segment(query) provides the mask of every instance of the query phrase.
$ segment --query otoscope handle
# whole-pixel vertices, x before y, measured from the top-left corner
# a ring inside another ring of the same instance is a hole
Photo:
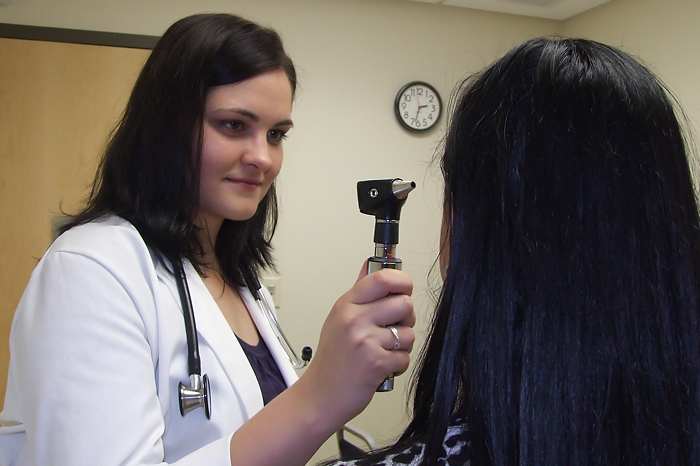
[[[372,273],[384,268],[390,268],[401,270],[401,260],[396,257],[395,247],[399,242],[399,223],[401,208],[405,203],[408,195],[417,185],[412,181],[405,181],[399,178],[390,179],[376,179],[357,182],[357,193],[360,212],[375,217],[374,241],[375,245],[375,255],[368,259],[367,274]],[[394,378],[392,374],[377,388],[377,392],[384,392],[393,390],[394,384]]]
[[[367,273],[369,274],[385,268],[389,268],[398,270],[402,270],[402,263],[401,259],[397,258],[392,258],[372,256],[368,258]]]
[[[399,270],[402,268],[402,261],[398,258],[390,258],[384,257],[372,256],[368,258],[367,273],[372,273],[384,268],[389,268]],[[378,392],[383,392],[392,391],[394,387],[394,376],[392,375],[388,376],[376,390]]]

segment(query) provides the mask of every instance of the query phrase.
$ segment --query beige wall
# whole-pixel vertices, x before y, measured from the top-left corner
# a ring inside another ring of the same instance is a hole
[[[652,64],[687,106],[692,118],[698,120],[697,63],[698,42],[692,20],[700,17],[696,0],[616,0],[566,22],[543,20],[399,0],[198,0],[122,0],[118,2],[75,0],[22,0],[12,5],[0,7],[0,22],[157,35],[176,19],[192,13],[210,11],[234,12],[278,29],[298,67],[301,85],[293,115],[296,125],[286,144],[286,160],[279,182],[282,216],[275,242],[281,279],[280,319],[296,348],[309,344],[315,346],[323,319],[337,297],[353,283],[363,260],[373,252],[371,218],[358,213],[354,185],[360,179],[398,176],[419,183],[403,210],[398,254],[404,261],[404,269],[414,277],[419,341],[430,317],[432,302],[427,276],[436,255],[440,217],[440,180],[430,161],[444,131],[445,119],[433,133],[415,136],[401,129],[394,118],[392,106],[397,90],[406,82],[418,79],[432,83],[448,102],[451,89],[465,74],[476,71],[519,42],[533,36],[555,33],[586,36],[623,46]],[[397,435],[405,421],[407,376],[401,376],[393,393],[379,395],[354,423],[381,440]]]
[[[697,30],[700,23],[700,0],[614,0],[589,12],[580,15],[566,22],[561,32],[566,35],[585,37],[617,46],[641,59],[664,81],[680,102],[696,132],[700,125],[700,35]]]

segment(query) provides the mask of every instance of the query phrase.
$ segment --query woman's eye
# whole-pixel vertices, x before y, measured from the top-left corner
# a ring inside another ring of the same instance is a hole
[[[286,135],[286,131],[278,130],[270,130],[268,133],[268,139],[271,143],[276,144],[278,144],[282,142],[287,137]]]
[[[224,120],[222,123],[223,126],[228,129],[232,131],[240,131],[244,129],[244,125],[241,121],[235,120]]]

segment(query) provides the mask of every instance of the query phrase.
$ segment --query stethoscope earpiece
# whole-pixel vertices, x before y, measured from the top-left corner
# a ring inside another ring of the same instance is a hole
[[[197,374],[190,374],[191,386],[187,386],[180,382],[178,387],[179,391],[179,404],[180,412],[183,417],[192,410],[200,407],[204,408],[206,418],[210,420],[211,414],[211,405],[210,386],[208,376],[205,374],[201,376]]]
[[[304,360],[305,366],[311,360],[313,352],[312,348],[308,346],[304,346],[302,350],[302,353],[301,358],[303,362]]]

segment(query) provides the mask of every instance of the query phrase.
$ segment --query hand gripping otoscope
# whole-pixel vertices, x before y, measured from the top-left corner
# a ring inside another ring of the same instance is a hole
[[[399,221],[401,209],[405,203],[408,195],[416,186],[415,182],[396,178],[392,179],[381,179],[361,181],[357,182],[357,193],[360,212],[369,215],[374,215],[376,219],[374,233],[375,255],[368,258],[368,274],[384,268],[390,268],[401,270],[402,261],[396,255],[396,248],[399,236]],[[394,386],[394,375],[387,377],[377,390],[379,392],[392,391]]]

